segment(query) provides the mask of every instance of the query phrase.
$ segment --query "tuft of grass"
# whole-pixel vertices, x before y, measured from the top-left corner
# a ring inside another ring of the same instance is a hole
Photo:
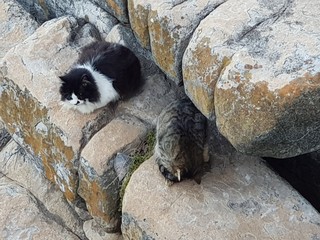
[[[151,130],[147,135],[145,139],[142,143],[142,146],[138,149],[131,155],[132,163],[131,163],[127,174],[121,186],[120,193],[120,204],[119,211],[121,211],[122,206],[122,202],[125,191],[126,188],[132,175],[138,168],[142,163],[148,159],[153,155],[155,143],[156,141],[155,130]]]

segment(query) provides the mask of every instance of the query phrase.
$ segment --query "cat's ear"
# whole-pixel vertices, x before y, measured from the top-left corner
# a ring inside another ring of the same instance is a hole
[[[59,76],[59,77],[62,82],[66,82],[66,80],[65,76]]]
[[[85,87],[91,84],[91,82],[90,82],[87,74],[83,74],[81,78],[81,82],[83,83],[81,83],[83,87]]]

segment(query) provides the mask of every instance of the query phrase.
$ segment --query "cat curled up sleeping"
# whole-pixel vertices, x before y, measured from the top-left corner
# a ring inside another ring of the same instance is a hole
[[[60,91],[61,99],[65,105],[82,113],[90,113],[97,109],[105,106],[110,102],[119,100],[120,98],[125,99],[135,94],[138,90],[143,85],[143,81],[141,77],[141,68],[139,60],[131,50],[119,44],[102,41],[96,41],[84,47],[77,62],[66,75],[60,77],[61,81]]]
[[[207,130],[207,120],[187,97],[173,102],[163,109],[157,120],[156,135],[155,159],[160,171],[165,178],[171,182],[178,182],[186,178],[192,178],[200,184],[200,179],[197,179],[200,175],[203,169],[204,163],[209,161],[206,128]]]

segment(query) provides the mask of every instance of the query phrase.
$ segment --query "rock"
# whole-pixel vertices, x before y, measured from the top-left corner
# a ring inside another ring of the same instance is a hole
[[[183,54],[187,46],[192,33],[203,18],[218,6],[224,2],[224,0],[203,0],[195,2],[182,0],[178,1],[150,1],[134,0],[128,2],[129,15],[131,26],[142,46],[151,49],[156,64],[172,79],[177,83],[182,81],[181,67]]]
[[[47,217],[49,217],[59,225],[83,239],[84,233],[82,227],[82,222],[79,218],[76,213],[67,202],[63,194],[58,187],[49,182],[42,174],[42,167],[39,159],[34,158],[23,149],[15,142],[11,140],[0,153],[0,171],[1,173],[24,189],[36,199],[39,206],[45,210]],[[4,208],[0,209],[1,214],[4,213]]]
[[[169,80],[165,78],[164,74],[156,74],[148,76],[144,86],[141,93],[134,97],[130,101],[124,102],[119,103],[119,110],[126,112],[127,114],[131,114],[137,116],[142,120],[153,126],[157,125],[156,124],[156,119],[164,107],[174,100],[183,96],[184,96],[183,88],[179,88]]]
[[[122,240],[122,235],[118,233],[106,233],[106,232],[101,230],[100,225],[99,225],[94,221],[96,220],[89,220],[84,223],[84,227],[83,227],[86,234],[86,237],[90,240]]]
[[[111,14],[115,17],[121,22],[126,24],[129,23],[128,14],[127,4],[127,0],[104,0],[100,2],[105,2],[107,6],[107,10],[109,10]]]
[[[266,167],[261,159],[231,152],[215,155],[212,170],[204,175],[200,185],[193,181],[185,181],[167,186],[155,163],[153,158],[143,163],[132,176],[126,190],[123,201],[122,230],[124,239],[308,239],[320,237],[320,215],[312,206],[276,174]],[[148,179],[142,182],[141,179]]]
[[[114,159],[118,152],[130,152],[137,148],[146,134],[147,130],[143,123],[135,119],[123,116],[122,118],[117,118],[113,120],[96,134],[93,137],[83,150],[81,154],[79,173],[79,184],[78,193],[85,201],[88,209],[91,215],[96,221],[106,232],[111,233],[116,232],[120,230],[120,221],[119,200],[120,198],[119,193],[121,185],[121,181],[118,177],[114,167]]]
[[[191,39],[183,58],[183,75],[186,92],[200,110],[210,119],[216,118],[217,124],[221,132],[232,144],[237,150],[250,155],[266,156],[282,158],[298,155],[319,149],[318,115],[320,110],[319,101],[319,54],[315,46],[319,44],[319,40],[316,36],[319,31],[319,27],[315,24],[317,17],[316,13],[319,9],[313,7],[306,1],[301,1],[297,3],[282,1],[276,3],[253,0],[249,1],[235,1],[231,0],[222,4],[208,15],[198,26]],[[303,16],[302,9],[307,14]]]
[[[81,238],[68,230],[55,221],[38,199],[25,189],[18,184],[6,177],[2,175],[0,179],[0,203],[1,207],[0,222],[0,239],[32,239],[36,240],[47,239],[81,239]]]
[[[21,42],[29,36],[38,28],[38,24],[32,16],[23,9],[20,5],[15,2],[17,1],[9,0],[4,1],[0,1],[0,60],[4,56],[7,51],[16,45]]]
[[[9,141],[10,141],[11,137],[10,135],[4,127],[1,127],[2,124],[0,122],[0,151],[4,148]]]
[[[38,3],[34,1],[29,1],[17,0],[24,8],[29,10],[31,14],[35,16],[41,23],[51,19],[68,15],[71,15],[78,18],[82,18],[96,27],[104,37],[105,37],[112,28],[118,22],[116,18],[102,8],[105,5],[102,3],[98,4],[93,1],[71,0],[60,1],[50,0],[39,1]],[[107,3],[112,1],[107,0]]]
[[[85,115],[62,108],[60,104],[60,95],[58,90],[60,85],[58,76],[64,73],[71,66],[78,56],[78,51],[81,46],[75,40],[74,36],[81,27],[73,17],[65,17],[46,22],[30,37],[9,51],[3,59],[0,74],[0,100],[6,104],[0,104],[0,118],[5,124],[8,131],[18,143],[39,159],[46,176],[50,181],[56,183],[64,193],[69,202],[74,202],[77,198],[76,190],[78,183],[77,170],[80,149],[84,146],[90,137],[109,121],[112,116],[112,111],[108,108],[89,115]],[[87,37],[92,40],[92,35]]]

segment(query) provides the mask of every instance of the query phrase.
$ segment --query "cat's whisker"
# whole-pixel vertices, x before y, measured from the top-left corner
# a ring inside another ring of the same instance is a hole
[[[179,169],[177,169],[177,176],[179,183],[181,180],[181,170]]]

